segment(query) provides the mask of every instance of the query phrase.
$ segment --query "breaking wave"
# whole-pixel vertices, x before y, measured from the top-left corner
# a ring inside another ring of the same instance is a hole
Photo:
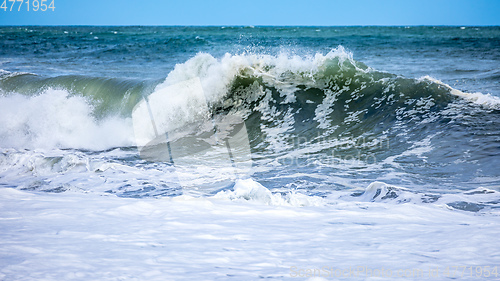
[[[257,54],[226,55],[218,59],[207,53],[201,53],[174,68],[163,81],[121,79],[78,76],[41,77],[34,74],[0,71],[0,146],[4,149],[65,149],[101,151],[123,148],[128,151],[136,146],[132,118],[134,108],[145,98],[161,94],[168,88],[195,79],[199,79],[208,111],[202,118],[216,122],[221,116],[234,115],[245,122],[251,154],[253,176],[270,189],[302,190],[309,194],[320,195],[327,190],[348,188],[352,186],[367,186],[376,181],[403,186],[468,190],[479,183],[486,188],[497,189],[500,153],[498,146],[500,119],[499,98],[479,93],[464,93],[431,77],[413,79],[375,70],[353,59],[352,54],[339,47],[326,54],[304,57],[282,54],[274,56]],[[187,99],[176,108],[165,105],[163,109],[188,118],[200,115],[200,108],[190,103],[191,96],[179,94],[178,99]],[[244,197],[239,190],[225,196],[237,198]],[[262,196],[272,201],[281,200],[261,191]]]

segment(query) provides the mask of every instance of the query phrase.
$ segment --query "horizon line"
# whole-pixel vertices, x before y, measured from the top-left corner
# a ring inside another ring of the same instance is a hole
[[[460,25],[448,25],[444,24],[434,25],[425,24],[417,25],[419,24],[401,25],[380,25],[376,24],[370,25],[215,25],[217,24],[211,25],[185,25],[167,24],[163,25],[147,24],[141,25],[133,24],[129,25],[125,24],[112,24],[110,25],[106,24],[102,25],[98,24],[47,24],[43,25],[31,24],[24,24],[16,25],[0,24],[0,27],[25,27],[29,26],[48,27],[244,27],[248,28],[267,27],[500,27],[500,25],[472,25],[468,24]]]

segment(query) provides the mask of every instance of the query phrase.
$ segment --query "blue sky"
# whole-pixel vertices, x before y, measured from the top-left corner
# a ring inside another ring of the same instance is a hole
[[[0,0],[0,4],[6,1],[7,11],[0,9],[0,25],[290,25],[323,26],[352,25],[500,25],[500,0],[335,0],[284,1],[280,0],[221,1],[215,0],[180,0],[172,1],[150,0],[88,0],[82,1],[66,0],[46,0],[47,5],[54,1],[55,10],[40,11],[26,11],[26,0],[21,7],[21,11],[17,11],[20,2],[16,2],[13,11],[9,11],[12,2],[8,0]],[[34,4],[36,0],[30,0],[30,5]]]

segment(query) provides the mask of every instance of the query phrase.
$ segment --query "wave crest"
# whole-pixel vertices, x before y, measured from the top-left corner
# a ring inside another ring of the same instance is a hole
[[[71,96],[67,91],[48,89],[44,93],[30,97],[18,94],[0,97],[0,140],[2,147],[39,149],[52,148],[70,148],[100,150],[116,147],[130,146],[134,144],[130,118],[109,117],[98,121],[92,114],[93,107],[85,98],[77,96]]]

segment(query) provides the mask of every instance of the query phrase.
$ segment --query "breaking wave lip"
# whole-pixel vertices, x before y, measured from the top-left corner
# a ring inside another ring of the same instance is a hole
[[[211,103],[220,102],[227,94],[230,91],[235,79],[239,77],[245,78],[250,77],[261,78],[264,82],[269,83],[281,90],[285,90],[289,86],[291,91],[295,86],[304,83],[310,83],[310,87],[314,85],[315,76],[323,71],[329,62],[333,61],[340,66],[347,62],[361,72],[368,72],[372,69],[358,62],[354,61],[352,54],[340,46],[325,55],[317,52],[314,56],[302,57],[296,55],[290,56],[286,53],[282,53],[276,56],[260,54],[252,54],[232,55],[228,54],[218,59],[207,53],[200,53],[182,64],[178,64],[168,75],[164,82],[159,84],[156,88],[156,90],[178,83],[188,80],[196,78],[200,79],[207,98]],[[293,79],[299,79],[294,82]]]
[[[477,92],[473,93],[466,93],[454,88],[447,84],[439,80],[429,76],[425,76],[418,79],[421,80],[427,80],[437,84],[445,87],[450,90],[450,94],[460,97],[470,102],[484,106],[487,108],[492,109],[500,110],[500,98],[489,94],[485,94]]]
[[[218,59],[207,53],[200,53],[184,63],[177,65],[168,75],[164,82],[157,85],[156,90],[184,81],[199,77],[208,100],[212,103],[223,102],[234,85],[235,80],[249,78],[260,79],[263,83],[274,87],[284,95],[289,96],[300,87],[313,88],[318,86],[318,80],[334,73],[328,72],[331,65],[337,65],[340,72],[347,76],[352,75],[368,74],[373,81],[383,82],[389,79],[396,79],[400,77],[395,74],[379,71],[353,59],[353,54],[340,45],[325,55],[317,53],[313,56],[304,57],[282,53],[278,55],[252,54],[232,55],[228,54]],[[500,105],[500,98],[488,94],[476,93],[465,93],[429,76],[425,76],[417,79],[408,79],[417,82],[427,81],[442,87],[451,95],[461,97],[469,101],[497,109]],[[289,97],[291,101],[294,97]]]
[[[7,70],[1,69],[0,70],[0,79],[5,78],[11,77],[11,75],[20,75],[27,74],[31,74],[35,75],[33,73],[25,72],[12,72]]]
[[[17,94],[6,96],[0,96],[0,143],[3,148],[36,149],[68,148],[98,150],[103,150],[114,147],[134,146],[134,140],[131,131],[131,123],[130,118],[109,117],[98,121],[92,114],[92,107],[86,99],[82,97],[70,95],[67,91],[50,89],[36,96],[28,96]]]

